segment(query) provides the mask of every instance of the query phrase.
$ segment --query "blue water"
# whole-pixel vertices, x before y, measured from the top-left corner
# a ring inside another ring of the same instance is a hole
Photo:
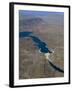
[[[39,49],[42,53],[49,53],[47,52],[51,53],[51,52],[48,48],[47,44],[43,41],[38,38],[39,37],[34,36],[32,32],[19,32],[19,37],[21,38],[25,37],[29,37],[33,39],[31,40],[33,40],[35,44]]]
[[[19,36],[20,38],[23,37],[29,37],[30,34],[32,34],[32,32],[19,32]]]
[[[47,44],[43,41],[41,40],[36,36],[33,36],[35,35],[31,32],[19,32],[19,38],[23,38],[28,37],[32,38],[32,39],[37,47],[39,48],[40,52],[45,53],[52,53],[48,48]],[[64,73],[64,70],[63,70],[55,65],[50,61],[48,61],[53,68],[58,71]]]

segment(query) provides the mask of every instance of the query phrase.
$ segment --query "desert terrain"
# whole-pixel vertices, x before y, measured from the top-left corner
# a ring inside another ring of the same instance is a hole
[[[25,12],[25,14],[21,12],[19,12],[19,32],[30,31],[34,33],[34,35],[35,35],[45,42],[46,42],[47,46],[51,49],[54,50],[54,53],[50,55],[50,59],[52,60],[53,64],[59,67],[64,70],[64,15],[59,13],[48,13],[48,15],[41,15],[40,17],[40,14],[34,15],[35,14],[31,15],[27,14],[27,16]],[[63,77],[64,75],[65,74],[57,71],[52,67],[51,66],[48,61],[45,57],[43,53],[40,53],[38,49],[34,44],[31,38],[19,38],[19,79],[24,79],[41,78],[48,78]]]

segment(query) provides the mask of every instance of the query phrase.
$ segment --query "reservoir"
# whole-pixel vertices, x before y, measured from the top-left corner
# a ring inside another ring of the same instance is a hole
[[[39,48],[40,52],[45,53],[52,53],[48,48],[47,44],[43,41],[41,40],[36,36],[34,36],[32,32],[19,32],[19,38],[21,38],[30,37],[38,48]]]

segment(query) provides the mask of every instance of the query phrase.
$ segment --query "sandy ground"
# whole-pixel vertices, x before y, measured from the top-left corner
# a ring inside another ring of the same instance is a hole
[[[63,77],[64,75],[64,73],[59,72],[54,69],[53,70],[53,66],[52,68],[49,63],[45,58],[44,54],[40,53],[39,52],[38,48],[34,45],[33,46],[33,42],[31,38],[23,39],[25,38],[20,38],[19,41],[19,79],[24,79],[39,78],[44,78],[59,77]],[[59,23],[60,24],[54,23],[49,22],[51,23],[48,22],[50,21],[46,22],[44,21],[42,17],[40,18],[42,18],[41,22],[38,23],[38,20],[36,24],[36,19],[35,21],[35,25],[31,25],[31,21],[29,25],[27,25],[27,21],[25,26],[23,26],[21,22],[24,22],[22,21],[20,21],[21,25],[20,23],[20,31],[33,31],[34,34],[39,37],[44,41],[46,42],[49,48],[54,50],[54,52],[55,53],[51,54],[50,59],[52,60],[53,64],[54,64],[62,69],[64,69],[64,31],[63,24]],[[22,23],[24,24],[26,22]]]

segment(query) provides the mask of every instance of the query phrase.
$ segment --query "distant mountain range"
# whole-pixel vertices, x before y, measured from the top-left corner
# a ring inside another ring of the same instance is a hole
[[[28,25],[26,26],[30,25],[28,26],[32,25],[36,25],[42,22],[45,22],[40,18],[32,18],[28,19],[20,20],[20,26],[23,26],[21,25],[25,26]]]
[[[63,32],[64,24],[64,15],[60,14],[57,14],[53,13],[55,14],[49,13],[48,16],[38,16],[34,15],[36,16],[32,15],[26,15],[21,13],[20,15],[19,13],[19,31],[29,31],[37,33],[41,32],[39,33],[47,33],[51,32],[52,33],[53,32],[54,34],[53,30],[55,30],[55,32],[60,31],[58,32]]]
[[[39,33],[39,29],[40,31],[42,27],[43,28],[46,23],[45,22],[42,18],[34,17],[36,18],[24,19],[19,21],[19,25],[20,31],[34,31],[32,32],[36,31],[37,32],[38,31]]]
[[[38,16],[34,15],[30,15],[22,13],[19,14],[19,20],[25,20],[25,21],[29,19],[33,19],[35,18],[38,19],[36,18],[40,19],[39,18],[45,21],[45,22],[51,24],[49,23],[53,24],[56,23],[54,24],[63,25],[64,23],[64,14],[56,13],[50,13],[49,11],[48,15],[43,15],[45,16],[41,15],[43,16],[37,15]]]

